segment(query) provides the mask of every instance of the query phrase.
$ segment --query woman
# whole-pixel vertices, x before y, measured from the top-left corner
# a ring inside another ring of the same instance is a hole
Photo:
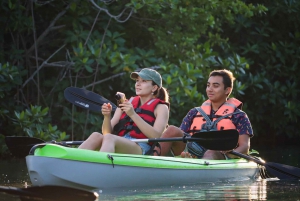
[[[151,144],[147,143],[135,143],[129,139],[144,138],[160,138],[167,125],[169,117],[169,98],[166,89],[162,87],[162,79],[160,74],[156,71],[148,68],[144,68],[139,72],[133,72],[130,77],[136,81],[135,85],[136,95],[138,96],[133,97],[129,100],[126,100],[122,103],[120,103],[112,119],[111,118],[112,107],[109,103],[102,106],[102,113],[104,117],[102,128],[103,135],[97,132],[92,133],[89,137],[79,148],[93,150],[99,150],[102,152],[113,152],[131,154],[145,154],[151,149]],[[119,95],[124,98],[126,96],[122,93],[118,92]],[[112,134],[113,130],[116,135]]]

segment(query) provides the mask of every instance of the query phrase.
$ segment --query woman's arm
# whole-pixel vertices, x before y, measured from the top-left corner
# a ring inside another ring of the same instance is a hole
[[[105,103],[102,107],[102,114],[104,115],[104,119],[102,125],[102,134],[104,135],[108,133],[112,133],[113,131],[113,127],[118,123],[122,113],[123,112],[119,109],[121,108],[117,108],[112,119],[111,118],[111,108],[112,110],[111,106],[105,105]]]

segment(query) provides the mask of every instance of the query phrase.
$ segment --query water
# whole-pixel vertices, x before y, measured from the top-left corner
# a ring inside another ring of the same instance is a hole
[[[171,200],[225,200],[229,201],[246,200],[300,200],[300,185],[299,181],[295,182],[296,181],[282,181],[260,180],[262,181],[245,182],[223,183],[219,183],[217,184],[213,183],[190,186],[173,187],[169,187],[159,188],[148,190],[137,190],[125,192],[122,193],[118,192],[113,195],[106,195],[100,196],[100,200]]]
[[[245,181],[238,181],[218,183],[206,183],[197,185],[185,186],[154,187],[150,189],[142,189],[120,190],[100,193],[99,200],[180,200],[226,200],[230,201],[243,200],[283,200],[300,201],[300,181],[283,181],[270,179],[268,180],[259,180],[255,181],[251,180]],[[15,160],[4,161],[0,161],[0,185],[5,186],[11,186],[21,188],[31,185],[26,166],[25,159],[13,159]],[[277,148],[277,150],[264,149],[257,149],[262,150],[260,154],[265,160],[300,167],[300,149],[297,147],[289,148]],[[12,196],[0,193],[0,201],[15,201],[19,200],[17,196]]]
[[[26,163],[25,159],[12,159],[14,160],[5,161],[1,161],[0,159],[0,185],[5,186],[12,186],[20,188],[25,187],[29,184],[31,183],[30,180],[27,170]]]

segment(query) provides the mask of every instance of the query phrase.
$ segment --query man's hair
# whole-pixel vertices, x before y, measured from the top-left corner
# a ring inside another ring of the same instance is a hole
[[[219,76],[223,77],[224,90],[225,89],[228,87],[234,88],[233,87],[233,83],[235,79],[235,78],[232,73],[231,71],[224,69],[222,70],[216,70],[212,71],[209,75],[209,77],[214,76]]]

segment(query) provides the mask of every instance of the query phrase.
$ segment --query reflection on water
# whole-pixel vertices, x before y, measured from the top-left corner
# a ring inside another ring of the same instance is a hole
[[[100,200],[170,200],[221,200],[234,201],[241,200],[239,201],[262,200],[300,200],[300,181],[283,181],[268,179],[270,180],[263,180],[242,182],[222,183],[213,183],[190,186],[173,187],[169,187],[150,189],[145,190],[117,191],[113,193],[109,194],[100,194]]]
[[[210,183],[198,185],[188,186],[171,187],[157,188],[155,189],[126,191],[116,193],[106,194],[100,195],[100,200],[266,200],[267,196],[266,192],[266,179],[261,181],[255,181],[224,183]]]
[[[300,200],[300,181],[286,181],[272,180],[260,180],[254,181],[250,180],[246,181],[239,181],[216,183],[206,183],[198,185],[162,187],[142,189],[135,189],[127,190],[121,189],[110,192],[103,191],[99,196],[99,200],[168,200],[229,200],[227,201],[248,200]],[[23,188],[27,183],[30,187],[31,183],[27,171],[25,160],[12,160],[10,161],[0,161],[0,185],[5,186],[11,186]],[[0,193],[0,201],[4,201],[20,200],[14,197]]]

